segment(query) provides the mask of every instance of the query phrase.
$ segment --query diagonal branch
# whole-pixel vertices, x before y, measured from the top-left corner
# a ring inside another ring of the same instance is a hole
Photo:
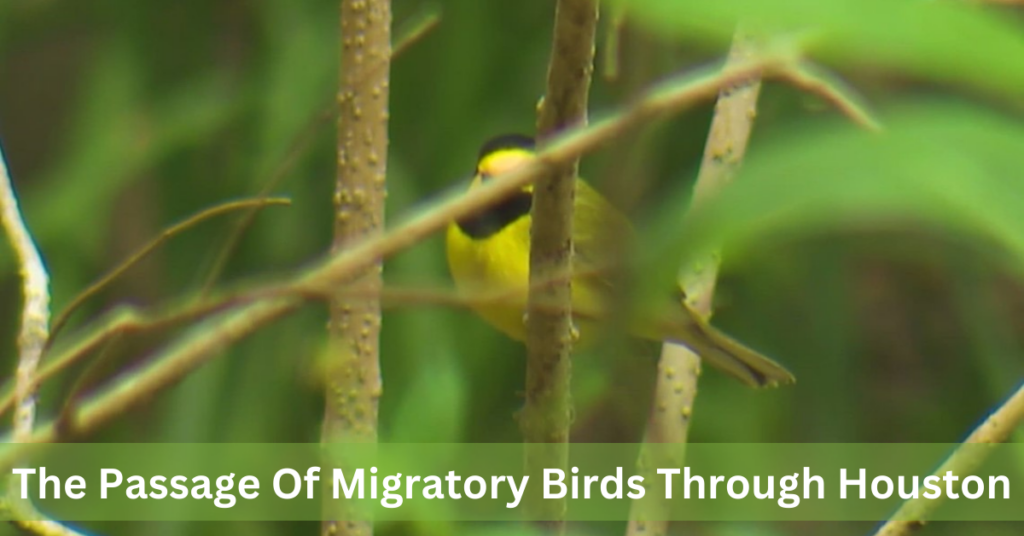
[[[1007,441],[1016,428],[1024,421],[1024,386],[1022,386],[978,427],[970,435],[964,442],[934,473],[941,477],[950,471],[956,475],[972,474],[984,460],[977,453],[986,451],[971,451],[965,445],[1001,443]],[[921,498],[909,500],[901,505],[897,512],[876,532],[874,536],[908,536],[923,527],[927,518],[942,502],[942,497],[936,500]]]
[[[862,103],[860,98],[839,78],[808,61],[802,61],[786,67],[779,74],[780,78],[799,89],[819,96],[846,116],[857,125],[871,131],[878,132],[882,130],[880,123],[876,120]]]
[[[220,204],[197,213],[170,227],[161,231],[160,234],[141,247],[112,270],[77,295],[57,316],[54,322],[48,346],[67,322],[70,317],[85,301],[101,292],[120,276],[146,258],[162,244],[181,233],[209,219],[243,209],[259,210],[268,206],[283,205],[290,205],[290,200],[286,198],[277,198],[262,197],[258,198],[234,201]]]
[[[283,158],[271,172],[258,193],[258,199],[266,199],[274,189],[283,182],[294,168],[303,152],[311,143],[322,127],[335,117],[340,107],[336,95],[332,95],[331,99],[320,107],[308,119],[285,153]],[[256,216],[264,206],[254,206],[240,217],[219,248],[203,281],[201,295],[205,296],[211,292],[234,254],[245,232],[252,224]],[[391,56],[392,61],[403,53],[411,49],[431,31],[440,24],[441,14],[438,8],[431,6],[406,24],[404,31],[398,35],[393,45]]]

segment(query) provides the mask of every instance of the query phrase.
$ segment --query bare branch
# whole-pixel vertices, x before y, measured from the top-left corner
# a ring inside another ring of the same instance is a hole
[[[303,150],[308,147],[321,128],[337,115],[338,108],[337,95],[332,95],[330,101],[323,104],[307,121],[286,152],[284,158],[271,173],[259,192],[259,198],[266,198],[288,175],[298,161]],[[263,207],[258,205],[247,211],[238,221],[219,249],[203,282],[201,294],[205,296],[211,292],[238,246],[243,235]],[[441,12],[435,8],[431,8],[415,19],[407,30],[399,36],[393,47],[391,58],[393,60],[411,48],[440,23]]]
[[[980,454],[986,451],[971,451],[965,445],[1001,443],[1007,441],[1016,428],[1024,421],[1024,386],[1022,386],[978,427],[970,435],[958,449],[935,471],[934,475],[942,476],[950,471],[955,475],[970,475],[984,462]],[[897,512],[876,532],[874,536],[908,536],[924,526],[927,518],[943,501],[944,495],[934,500],[921,498],[909,500],[901,505]]]
[[[412,20],[405,23],[400,31],[392,46],[392,51],[391,56],[393,60],[417,43],[427,34],[435,28],[441,22],[441,14],[439,9],[435,6],[431,6],[428,10],[420,14]]]
[[[0,221],[16,255],[22,280],[22,291],[24,299],[18,342],[19,351],[14,393],[15,411],[13,422],[13,441],[20,443],[31,441],[35,422],[37,380],[36,374],[41,356],[49,337],[50,302],[49,277],[39,251],[22,217],[13,185],[2,150],[0,148]],[[43,536],[78,536],[77,532],[59,523],[47,519],[37,511],[31,501],[21,499],[20,480],[13,476],[9,479],[8,494],[5,505],[21,528]]]
[[[678,443],[678,449],[642,449],[638,465],[640,471],[649,473],[656,467],[682,467],[701,365],[699,356],[680,344],[664,343],[660,357],[653,401],[648,420],[645,443]],[[695,188],[694,205],[704,203],[731,180],[744,156],[755,116],[761,81],[756,72],[723,90],[719,94]],[[681,283],[691,307],[707,319],[711,314],[718,269],[718,253],[711,253],[697,266],[684,267]],[[627,536],[651,535],[662,536],[668,533],[669,522],[664,519],[640,520],[640,510],[633,507],[627,527]],[[755,47],[737,30],[726,66],[747,63],[755,54]],[[646,459],[654,456],[671,458],[652,460]],[[667,511],[668,505],[663,503],[662,507]]]
[[[72,342],[58,348],[59,351],[50,350],[35,376],[37,384],[44,382],[105,346],[120,336],[161,330],[204,319],[216,313],[250,302],[289,295],[302,296],[301,292],[284,289],[266,288],[251,292],[232,294],[216,299],[203,299],[196,297],[187,297],[179,302],[154,312],[143,312],[132,306],[121,306],[91,323],[72,338]],[[15,405],[15,393],[13,388],[0,399],[0,415],[8,411]]]
[[[334,116],[336,105],[332,101],[311,116],[285,153],[283,160],[273,169],[258,193],[258,199],[267,199],[272,191],[285,179],[296,164],[302,151],[311,144],[316,135]],[[239,244],[246,231],[252,224],[258,214],[267,205],[258,205],[250,208],[240,217],[227,236],[222,246],[217,249],[217,253],[204,279],[201,292],[202,297],[209,294],[213,289]]]
[[[388,147],[389,88],[391,52],[391,0],[341,0],[341,74],[337,99],[339,109],[333,252],[344,251],[356,244],[379,237],[383,229]],[[325,375],[326,393],[321,439],[323,443],[377,441],[378,405],[382,390],[379,355],[381,316],[379,294],[357,300],[340,294],[331,300],[329,331],[331,350]],[[324,501],[323,535],[369,536],[373,531],[373,522],[349,520],[346,507],[335,501]],[[381,255],[361,267],[348,280],[355,285],[379,292],[382,285],[382,259]]]
[[[573,343],[571,261],[575,187],[579,161],[578,157],[552,168],[536,182],[533,195],[529,273],[530,284],[527,303],[527,351],[525,405],[520,415],[520,425],[525,442],[543,444],[526,448],[525,472],[539,480],[545,468],[558,467],[566,469],[571,421],[570,360]],[[555,21],[545,96],[539,110],[537,123],[538,137],[543,144],[550,136],[567,128],[585,126],[587,122],[587,107],[594,57],[594,42],[598,17],[598,0],[558,0],[555,11]],[[528,498],[527,508],[533,517],[548,520],[552,533],[564,534],[565,500],[546,500],[535,494]],[[569,274],[553,284],[537,285],[537,281],[552,281],[555,274]],[[556,308],[540,307],[542,303],[555,304]]]
[[[296,299],[276,298],[226,311],[193,329],[185,336],[157,354],[137,370],[125,372],[123,379],[87,398],[69,419],[68,428],[61,430],[51,421],[37,427],[28,443],[48,443],[61,439],[60,431],[81,436],[92,432],[164,389],[175,384],[191,372],[246,336],[272,321],[294,310],[300,302]],[[30,445],[12,445],[0,455],[0,467],[6,469],[26,452]]]
[[[802,90],[819,96],[846,116],[852,121],[865,129],[877,132],[882,130],[880,123],[870,114],[862,103],[860,97],[840,79],[807,61],[802,61],[783,70],[778,74],[783,80]]]
[[[203,210],[168,228],[161,231],[159,235],[134,252],[112,270],[88,287],[74,298],[55,319],[51,336],[48,342],[48,347],[74,312],[87,300],[104,290],[114,281],[134,266],[146,258],[161,245],[181,233],[209,219],[243,209],[249,209],[258,210],[266,206],[283,205],[290,205],[291,201],[286,198],[259,198],[228,202]]]
[[[18,340],[19,352],[15,391],[16,409],[14,420],[14,440],[20,442],[31,436],[35,414],[36,372],[41,355],[48,339],[50,314],[49,277],[40,254],[30,233],[22,218],[3,154],[0,151],[0,219],[16,255],[22,280],[22,291],[24,299]]]

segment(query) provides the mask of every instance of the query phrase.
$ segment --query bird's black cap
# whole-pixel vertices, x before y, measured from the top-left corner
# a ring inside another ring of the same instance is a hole
[[[525,135],[512,133],[497,136],[484,143],[479,152],[478,157],[478,161],[482,159],[486,156],[500,150],[509,149],[522,149],[532,151],[535,149],[535,142],[533,138]]]

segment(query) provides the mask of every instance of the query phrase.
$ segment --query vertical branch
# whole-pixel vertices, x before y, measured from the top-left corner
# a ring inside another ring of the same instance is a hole
[[[684,346],[667,343],[662,348],[652,406],[648,421],[645,442],[680,444],[676,449],[643,449],[638,462],[638,472],[653,477],[655,467],[682,467],[700,371],[700,357]],[[693,204],[704,203],[732,179],[744,156],[755,116],[761,82],[759,77],[753,77],[722,90],[719,94],[695,188]],[[719,264],[719,254],[713,251],[700,262],[683,270],[679,279],[690,306],[705,318],[710,317]],[[668,522],[664,520],[644,520],[637,509],[633,509],[627,527],[627,536],[647,535],[662,536],[668,533]],[[753,48],[739,29],[734,38],[725,69],[751,61]],[[668,504],[662,507],[667,514]]]
[[[388,133],[388,110],[391,49],[391,17],[390,0],[342,0],[340,17],[341,57],[340,83],[337,98],[339,107],[336,186],[335,195],[335,236],[332,251],[342,250],[367,238],[380,234],[383,227]],[[331,301],[329,333],[333,355],[329,356],[322,437],[322,442],[377,442],[378,403],[382,390],[379,360],[379,333],[381,322],[379,297],[339,296]],[[341,521],[343,512],[325,510],[322,534],[370,535],[373,531],[371,522]],[[382,265],[379,259],[350,282],[365,288],[380,289]]]
[[[568,443],[571,420],[570,380],[571,372],[570,357],[574,335],[571,313],[571,275],[573,207],[579,158],[555,168],[535,184],[533,200],[530,260],[530,289],[528,297],[526,399],[520,422],[525,442],[543,444],[526,449],[526,474],[538,476],[545,467],[566,467],[568,457]],[[598,16],[597,0],[559,0],[556,6],[552,50],[550,58],[546,92],[538,113],[537,130],[541,141],[568,127],[586,125],[589,88],[593,69],[595,35]],[[531,515],[551,522],[552,532],[564,532],[565,500],[542,500],[539,496],[531,497],[527,506]]]
[[[0,148],[0,221],[16,255],[21,277],[24,301],[18,338],[18,362],[15,382],[15,409],[13,423],[13,438],[15,442],[31,442],[35,421],[37,378],[38,365],[49,336],[50,305],[49,276],[38,249],[22,217],[3,153]],[[9,479],[7,499],[4,506],[9,509],[18,526],[25,530],[44,536],[77,536],[78,533],[61,524],[43,517],[30,501],[21,499],[19,478]]]
[[[18,364],[16,373],[14,429],[14,440],[21,443],[31,437],[35,416],[36,373],[41,355],[48,339],[50,314],[49,305],[49,277],[39,252],[29,231],[22,218],[3,154],[0,153],[0,219],[17,257],[21,277],[24,302],[18,341]]]

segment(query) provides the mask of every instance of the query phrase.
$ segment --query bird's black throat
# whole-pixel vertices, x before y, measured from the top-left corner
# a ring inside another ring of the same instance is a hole
[[[532,203],[532,193],[521,191],[509,198],[479,213],[457,221],[457,225],[466,235],[477,240],[489,238],[520,218],[526,215],[531,211]]]

